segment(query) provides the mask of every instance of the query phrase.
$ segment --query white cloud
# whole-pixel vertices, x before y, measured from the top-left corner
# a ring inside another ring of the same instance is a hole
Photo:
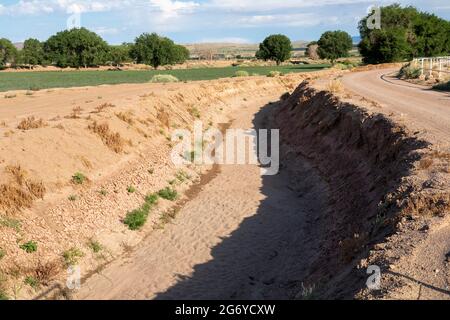
[[[265,25],[278,26],[306,27],[319,25],[324,23],[331,24],[335,24],[339,22],[339,18],[335,16],[319,16],[315,14],[311,13],[300,13],[298,14],[285,14],[263,15],[246,16],[241,18],[237,23],[242,27],[257,27]]]
[[[267,11],[313,7],[332,5],[339,5],[363,3],[373,3],[375,0],[282,0],[284,1],[276,0],[211,0],[206,6],[226,9],[232,11],[262,12]]]

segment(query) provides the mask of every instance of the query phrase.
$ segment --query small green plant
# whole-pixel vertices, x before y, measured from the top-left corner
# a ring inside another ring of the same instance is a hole
[[[201,117],[200,111],[197,109],[199,108],[193,107],[190,109],[189,110],[190,113],[193,117],[198,118],[200,119]]]
[[[94,240],[90,240],[88,244],[88,245],[94,253],[98,253],[103,250],[103,248],[101,244],[100,243],[100,242]]]
[[[281,76],[281,72],[277,71],[270,71],[267,76],[270,77],[276,77]]]
[[[1,247],[0,250],[0,261],[6,254],[6,253]]]
[[[184,171],[182,170],[181,170],[176,174],[176,178],[181,182],[185,182],[184,181],[192,179],[191,178],[191,176]]]
[[[106,190],[102,188],[99,192],[100,195],[105,196],[107,195],[107,191]]]
[[[158,202],[159,195],[154,193],[146,196],[144,204],[139,208],[129,212],[124,220],[124,224],[128,226],[130,230],[138,230],[144,226],[148,218],[149,213],[153,206]]]
[[[175,185],[177,181],[174,179],[169,181],[168,182],[170,186],[171,184],[171,186]]]
[[[398,77],[402,79],[414,79],[419,78],[421,74],[421,70],[418,68],[413,67],[411,64],[407,64],[401,68],[398,74]]]
[[[72,182],[75,184],[80,185],[84,183],[87,179],[85,175],[83,173],[77,172],[72,177]]]
[[[40,285],[40,284],[39,280],[32,276],[27,276],[24,281],[24,283],[28,285],[34,289],[38,289]]]
[[[237,71],[234,76],[235,77],[247,77],[251,75],[246,71],[240,70],[241,71]]]
[[[169,188],[171,187],[166,187],[158,192],[158,194],[161,198],[172,201],[176,200],[178,198],[178,194],[176,190]]]
[[[179,79],[174,76],[166,74],[162,75],[162,74],[153,76],[150,82],[155,83],[168,83],[179,82]]]
[[[148,212],[146,205],[145,207],[145,204],[143,208],[136,209],[128,213],[124,221],[124,223],[128,226],[130,230],[138,230],[144,226],[147,220],[149,211]]]
[[[153,205],[157,204],[159,196],[157,195],[159,194],[152,193],[154,194],[150,194],[145,197],[145,200],[146,204]]]
[[[38,247],[36,242],[32,241],[29,241],[19,246],[20,248],[28,253],[33,253],[37,251],[37,247]]]
[[[127,188],[127,192],[131,194],[131,193],[135,193],[136,192],[136,188],[133,186],[128,186]]]
[[[66,265],[71,266],[73,266],[77,264],[80,258],[84,257],[84,253],[79,249],[75,247],[72,248],[68,250],[63,253],[63,257],[66,264]]]
[[[73,201],[72,202],[77,200],[77,196],[75,195],[70,195],[68,198],[69,201]]]
[[[12,218],[6,217],[0,217],[0,225],[4,226],[5,227],[13,229],[17,232],[19,232],[21,227],[21,222],[18,220]]]

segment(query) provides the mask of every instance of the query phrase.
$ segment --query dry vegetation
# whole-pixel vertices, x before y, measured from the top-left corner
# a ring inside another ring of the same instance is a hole
[[[335,94],[335,93],[339,93],[343,92],[344,88],[342,82],[339,80],[332,80],[328,83],[327,88],[327,90]]]
[[[33,116],[27,118],[22,120],[19,124],[17,128],[21,130],[28,130],[41,128],[47,126],[46,122],[42,119],[37,119]]]
[[[105,145],[112,150],[117,153],[123,152],[124,147],[126,143],[124,139],[120,135],[119,133],[115,133],[110,130],[108,123],[105,122],[100,124],[95,121],[89,125],[88,129],[98,135],[102,140]]]
[[[11,214],[21,210],[21,209],[30,207],[35,199],[43,198],[46,191],[46,189],[43,183],[39,181],[35,181],[31,179],[27,178],[27,173],[19,166],[9,166],[5,168],[6,173],[9,175],[10,179],[8,183],[4,183],[0,185],[0,193],[3,195],[0,198],[0,208],[4,210],[6,213]]]

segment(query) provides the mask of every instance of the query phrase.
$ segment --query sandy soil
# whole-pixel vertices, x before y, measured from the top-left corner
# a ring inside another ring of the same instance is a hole
[[[303,178],[311,186],[301,199],[289,187],[289,177],[286,172],[274,177],[262,177],[258,165],[233,165],[220,167],[220,172],[208,185],[204,186],[199,194],[182,208],[176,221],[163,231],[154,233],[142,242],[136,251],[115,261],[105,269],[86,281],[81,290],[74,297],[79,299],[292,299],[301,291],[300,282],[303,277],[309,256],[313,254],[314,247],[305,241],[303,231],[307,216],[323,209],[326,193],[326,186],[304,162],[303,167]],[[232,128],[253,128],[252,119],[258,127],[262,113],[263,101],[254,101],[249,105],[238,109]]]
[[[161,225],[160,217],[170,211],[174,204],[168,201],[161,201],[145,227],[139,233],[128,230],[122,221],[127,212],[139,207],[147,193],[158,191],[173,182],[181,169],[190,175],[190,180],[174,184],[178,192],[182,194],[201,181],[201,177],[209,168],[190,166],[176,168],[170,161],[171,144],[167,137],[173,128],[190,128],[198,116],[206,124],[214,125],[229,122],[229,115],[242,108],[255,103],[260,106],[279,99],[280,95],[293,89],[307,74],[299,74],[276,78],[258,77],[179,84],[150,84],[107,86],[38,91],[31,96],[17,90],[15,98],[2,100],[0,107],[1,122],[0,131],[0,186],[11,193],[7,201],[0,202],[2,209],[0,228],[1,247],[6,254],[0,261],[0,269],[7,280],[1,288],[22,283],[27,275],[33,275],[43,266],[54,265],[63,266],[63,253],[72,248],[79,248],[84,256],[80,262],[84,277],[100,266],[128,251]],[[114,150],[97,134],[89,129],[95,122],[108,124],[110,132],[119,135],[123,142],[120,150]],[[57,296],[60,286],[65,280],[56,276],[57,284],[53,285],[53,279],[45,279],[44,297]],[[19,292],[6,290],[12,298],[28,298],[36,294],[31,288],[26,287]],[[39,245],[36,254],[28,254],[17,245],[33,240]],[[32,116],[43,121],[36,127],[17,129],[23,121]],[[79,186],[72,183],[72,177],[77,171],[82,173],[89,179],[85,185]],[[43,187],[43,199],[34,196],[28,188],[32,181]],[[105,249],[96,255],[88,245],[94,240],[100,242]],[[137,188],[135,193],[127,192],[129,185]],[[16,208],[10,206],[20,200]]]

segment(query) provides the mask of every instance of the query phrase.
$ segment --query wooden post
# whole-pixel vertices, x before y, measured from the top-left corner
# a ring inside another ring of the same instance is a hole
[[[421,74],[423,77],[424,73],[424,60],[422,57],[421,62]]]

